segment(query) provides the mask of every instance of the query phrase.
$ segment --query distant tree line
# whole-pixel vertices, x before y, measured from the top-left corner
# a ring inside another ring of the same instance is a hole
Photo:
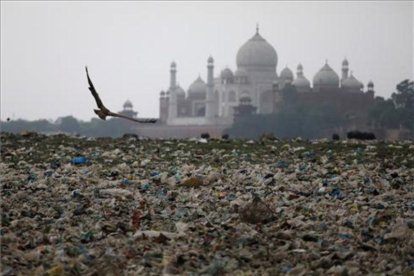
[[[312,139],[316,138],[331,137],[335,129],[339,129],[349,124],[350,119],[342,113],[338,112],[335,108],[327,104],[305,105],[298,100],[298,93],[293,85],[288,85],[282,90],[283,106],[278,113],[268,114],[241,114],[236,117],[233,126],[224,133],[234,138],[246,138],[253,139],[258,138],[264,134],[272,134],[280,138],[289,138],[300,137]],[[1,121],[0,131],[17,133],[27,131],[50,133],[62,132],[71,134],[95,137],[119,137],[127,133],[136,133],[136,124],[116,118],[105,121],[95,118],[88,122],[80,121],[72,116],[65,116],[53,122],[44,119],[32,121],[22,120]],[[396,129],[403,128],[414,132],[414,81],[404,80],[396,86],[396,90],[388,100],[377,96],[367,111],[368,125],[360,131],[371,129]]]
[[[287,85],[281,92],[283,100],[283,105],[279,112],[271,114],[241,114],[236,117],[233,126],[226,132],[232,137],[255,139],[264,134],[272,134],[280,138],[288,138],[301,137],[310,139],[326,137],[331,137],[332,133],[328,132],[348,126],[351,119],[339,112],[334,107],[325,104],[305,105],[298,100],[298,93],[293,85]],[[367,111],[366,116],[369,122],[365,129],[391,129],[404,128],[414,132],[414,81],[404,80],[396,86],[397,91],[392,94],[391,98],[386,100],[381,97],[376,97],[372,105]]]
[[[414,81],[404,80],[396,86],[397,92],[392,93],[391,98],[386,100],[382,97],[376,97],[373,105],[368,111],[368,117],[373,127],[378,128],[385,128],[389,129],[404,128],[414,131]]]
[[[1,124],[0,130],[4,132],[21,133],[19,132],[28,131],[46,133],[57,133],[61,132],[74,135],[80,135],[94,137],[119,137],[126,133],[134,132],[132,126],[136,126],[135,124],[119,119],[115,118],[104,121],[100,119],[94,118],[87,122],[81,121],[72,116],[67,116],[57,119],[54,123],[44,119],[40,120],[30,121],[20,119],[3,122]]]

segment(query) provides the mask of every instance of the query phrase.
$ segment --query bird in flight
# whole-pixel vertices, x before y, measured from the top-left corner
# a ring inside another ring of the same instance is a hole
[[[143,119],[134,118],[117,113],[111,112],[109,109],[105,107],[96,90],[89,76],[88,69],[89,68],[85,67],[90,90],[96,102],[97,106],[100,109],[94,109],[94,111],[102,120],[106,120],[106,117],[111,117],[109,116],[121,118],[129,120],[140,123],[154,123],[158,120],[156,119],[151,119],[153,118],[147,119],[143,118]]]

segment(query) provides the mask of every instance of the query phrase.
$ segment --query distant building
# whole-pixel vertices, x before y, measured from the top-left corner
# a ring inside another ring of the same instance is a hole
[[[350,112],[349,116],[358,117],[374,98],[374,86],[371,81],[364,92],[364,86],[349,70],[349,62],[345,59],[342,64],[342,72],[341,77],[330,67],[327,61],[314,76],[312,86],[310,81],[305,77],[301,63],[297,67],[296,78],[291,70],[286,66],[278,75],[277,70],[278,57],[274,47],[261,36],[257,27],[254,36],[241,46],[237,53],[236,58],[237,69],[234,71],[229,68],[225,68],[218,74],[214,74],[214,59],[210,56],[207,61],[207,71],[206,82],[199,76],[189,87],[186,91],[177,84],[177,64],[172,62],[170,68],[170,83],[168,88],[160,93],[160,121],[166,125],[172,126],[187,125],[214,125],[218,126],[231,125],[235,113],[246,109],[246,101],[254,108],[255,112],[262,114],[277,112],[283,103],[280,92],[287,85],[293,85],[299,93],[298,100],[310,103],[325,102],[337,106],[342,110]]]
[[[133,105],[131,101],[129,100],[128,100],[124,103],[123,108],[123,110],[119,112],[121,114],[129,117],[136,118],[138,113],[133,110]]]

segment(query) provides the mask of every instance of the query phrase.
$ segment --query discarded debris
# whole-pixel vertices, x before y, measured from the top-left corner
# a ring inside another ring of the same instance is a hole
[[[170,275],[276,275],[280,274],[357,275],[364,274],[396,275],[413,274],[414,222],[414,146],[412,141],[388,143],[379,141],[333,140],[316,141],[265,139],[256,141],[212,139],[166,140],[147,140],[129,136],[117,139],[70,137],[62,135],[47,136],[33,133],[23,135],[1,134],[0,181],[2,194],[1,207],[1,275]]]

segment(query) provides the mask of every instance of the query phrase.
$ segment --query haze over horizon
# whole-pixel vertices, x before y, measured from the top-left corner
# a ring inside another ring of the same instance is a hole
[[[367,2],[31,2],[1,1],[1,119],[56,119],[63,116],[72,115],[79,119],[86,120],[97,117],[93,112],[95,103],[88,89],[84,66],[88,65],[91,77],[102,99],[110,110],[119,111],[126,100],[131,100],[140,117],[158,117],[159,92],[168,88],[170,63],[174,60],[177,64],[178,82],[185,90],[200,75],[205,81],[207,60],[210,55],[215,59],[215,76],[226,67],[236,70],[236,55],[239,48],[254,35],[259,22],[260,33],[276,50],[278,57],[277,73],[287,65],[295,73],[298,62],[303,65],[305,76],[312,82],[313,77],[326,61],[340,76],[342,60],[347,57],[353,75],[365,85],[371,80],[375,83],[376,96],[389,98],[399,81],[414,77],[413,20],[413,1]]]

